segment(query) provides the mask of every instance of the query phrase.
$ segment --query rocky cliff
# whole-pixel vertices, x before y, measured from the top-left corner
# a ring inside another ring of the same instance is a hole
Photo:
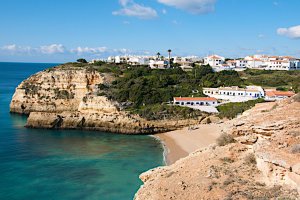
[[[208,199],[300,199],[300,172],[299,170],[300,162],[300,97],[298,94],[298,98],[294,98],[281,102],[260,104],[248,111],[238,118],[225,123],[223,132],[234,137],[234,143],[230,143],[224,146],[217,145],[213,145],[208,148],[199,150],[169,166],[157,168],[144,173],[140,177],[144,184],[137,193],[135,197],[136,200],[189,199],[189,200]]]
[[[105,131],[129,134],[147,134],[172,130],[191,124],[199,123],[199,120],[154,121],[148,121],[143,119],[136,115],[131,115],[124,111],[120,111],[118,102],[111,101],[106,96],[101,96],[103,92],[100,88],[100,84],[108,85],[115,79],[108,74],[102,74],[89,67],[77,67],[70,65],[63,65],[57,67],[45,70],[34,75],[23,81],[17,88],[11,102],[10,107],[10,112],[29,115],[26,127],[34,128],[46,128],[69,129],[81,129]]]

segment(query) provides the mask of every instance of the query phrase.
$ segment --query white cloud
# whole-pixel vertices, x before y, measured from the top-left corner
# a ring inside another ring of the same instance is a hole
[[[162,12],[164,15],[167,14],[167,10],[165,9],[163,9]]]
[[[122,6],[126,6],[128,3],[132,2],[132,0],[119,0],[119,2]]]
[[[131,53],[131,50],[123,48],[119,49],[115,49],[112,51],[118,54],[127,54]]]
[[[76,48],[71,50],[72,53],[77,53],[78,55],[87,54],[100,54],[106,52],[108,50],[107,47],[97,47],[93,48],[89,47],[78,47]]]
[[[2,55],[17,56],[40,56],[47,55],[45,56],[58,55],[62,55],[68,57],[76,56],[80,56],[88,58],[99,57],[104,57],[113,55],[136,54],[134,55],[143,54],[149,54],[149,51],[145,50],[133,50],[124,48],[120,48],[94,47],[85,47],[79,46],[75,48],[71,49],[67,48],[63,45],[61,44],[57,44],[45,45],[37,47],[25,46],[19,46],[15,44],[9,44],[11,45],[0,46],[0,56]]]
[[[260,34],[259,33],[258,38],[264,38],[266,36],[264,34]]]
[[[300,25],[296,26],[295,26],[287,28],[278,28],[277,30],[277,34],[280,35],[288,37],[294,39],[300,39]]]
[[[216,2],[216,0],[158,0],[158,2],[159,2],[166,5],[176,7],[176,8],[184,10],[194,14],[202,14],[212,12],[214,11],[214,7]]]
[[[66,49],[65,48],[62,44],[50,44],[52,45],[41,46],[39,49],[41,53],[45,54],[49,54],[64,53]]]
[[[0,50],[11,54],[24,53],[31,53],[32,50],[33,52],[33,49],[31,47],[27,46],[19,46],[15,44],[9,44],[11,45],[6,45],[2,47],[0,47]]]
[[[154,8],[144,6],[136,3],[132,0],[121,0],[119,1],[122,7],[120,10],[112,12],[113,15],[121,15],[125,16],[136,17],[142,19],[150,19],[154,18],[158,16],[156,10],[152,9]]]

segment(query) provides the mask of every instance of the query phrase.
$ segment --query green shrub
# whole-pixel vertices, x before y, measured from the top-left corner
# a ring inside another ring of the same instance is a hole
[[[296,102],[300,102],[300,93],[296,94],[293,98]]]
[[[234,143],[235,141],[234,137],[232,135],[224,133],[225,134],[223,134],[219,137],[217,139],[217,144],[220,146],[225,146],[231,143]]]
[[[137,109],[132,109],[131,112],[135,114],[137,114],[144,118],[148,120],[158,120],[171,119],[175,119],[179,120],[182,119],[197,118],[203,114],[201,111],[192,109],[187,107],[182,107],[178,106],[166,105],[157,104],[153,105],[143,106]]]
[[[230,103],[224,104],[217,107],[217,108],[219,112],[219,117],[222,118],[226,118],[231,119],[235,118],[238,114],[241,114],[247,110],[251,109],[253,107],[258,103],[260,103],[264,102],[264,99],[259,99],[255,100],[251,100],[246,102]]]
[[[300,153],[300,144],[296,144],[292,146],[291,149],[291,153],[296,154]]]
[[[256,165],[257,162],[256,159],[255,155],[252,153],[250,154],[249,154],[244,158],[244,162],[248,165]]]

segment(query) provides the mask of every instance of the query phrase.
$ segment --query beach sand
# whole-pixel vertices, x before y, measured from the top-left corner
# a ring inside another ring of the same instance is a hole
[[[202,125],[198,125],[196,130],[191,130],[187,127],[183,129],[164,133],[154,135],[161,140],[165,146],[166,150],[166,160],[167,166],[174,163],[181,158],[185,157],[191,153],[199,149],[204,148],[216,142],[216,140],[220,135],[224,124],[204,124]]]

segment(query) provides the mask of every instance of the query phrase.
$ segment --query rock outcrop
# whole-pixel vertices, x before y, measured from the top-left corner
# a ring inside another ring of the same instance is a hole
[[[106,96],[101,96],[103,92],[100,88],[101,84],[109,85],[114,79],[110,74],[102,74],[90,68],[76,67],[69,65],[63,65],[57,67],[45,70],[34,75],[23,81],[17,88],[11,102],[10,107],[10,112],[29,115],[26,126],[30,128],[68,129],[80,129],[104,131],[127,134],[149,134],[168,131],[183,127],[189,124],[197,124],[202,119],[196,120],[190,120],[148,121],[136,115],[132,115],[124,111],[120,111],[119,103],[109,100]]]
[[[80,104],[84,99],[87,94],[95,94],[98,90],[97,85],[105,82],[105,76],[93,71],[86,69],[81,69],[74,67],[73,68],[69,67],[66,70],[63,66],[46,70],[33,75],[19,85],[16,89],[10,105],[10,111],[15,113],[28,114],[32,112],[55,112],[57,113],[67,111],[77,111]]]
[[[187,199],[191,200],[202,199],[300,199],[300,116],[300,102],[291,99],[279,102],[259,104],[236,119],[229,121],[225,123],[223,132],[234,136],[236,142],[225,146],[221,146],[213,145],[208,148],[199,150],[169,166],[157,168],[144,173],[140,177],[144,184],[137,193],[135,197],[136,200]]]

